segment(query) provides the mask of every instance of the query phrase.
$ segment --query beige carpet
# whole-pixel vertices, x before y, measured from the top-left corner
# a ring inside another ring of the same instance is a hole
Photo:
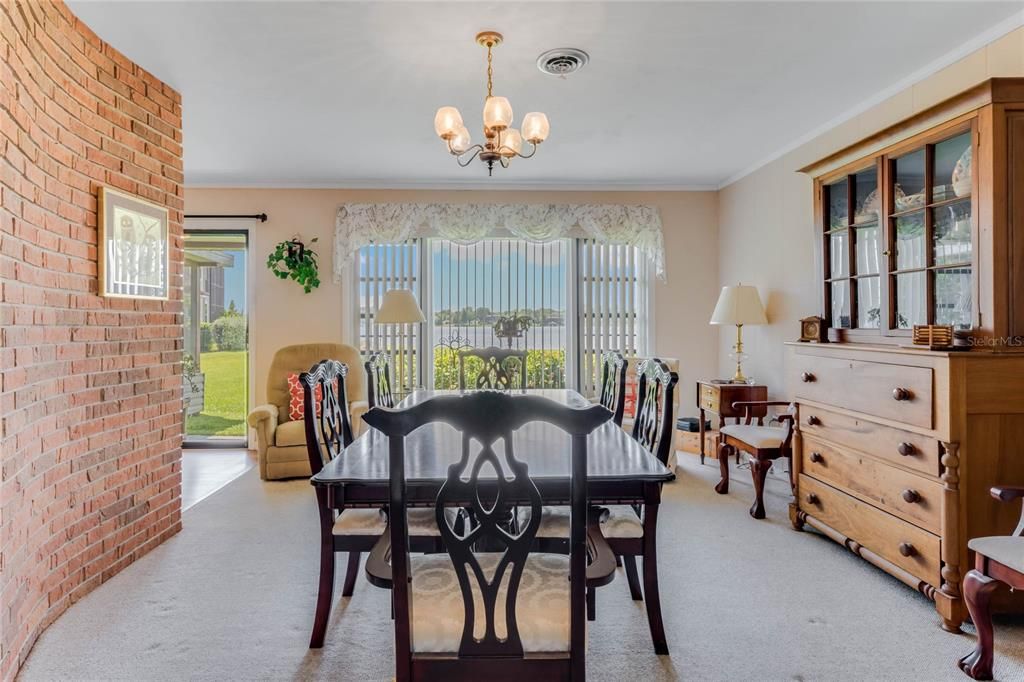
[[[952,635],[940,630],[931,602],[820,535],[792,532],[787,521],[782,478],[772,479],[767,521],[753,521],[746,512],[750,502],[749,472],[739,471],[729,497],[712,492],[718,465],[700,467],[692,457],[683,456],[679,481],[666,487],[660,529],[663,604],[671,657],[654,656],[642,604],[631,602],[623,575],[599,593],[598,620],[589,627],[588,677],[592,680],[965,680],[954,662],[974,646],[974,634]],[[317,652],[307,648],[315,596],[318,537],[313,492],[306,481],[262,483],[252,470],[185,513],[183,532],[111,580],[69,610],[40,638],[21,675],[22,680],[386,680],[392,677],[391,652],[392,631],[387,594],[360,579],[354,598],[340,600],[334,609],[325,647]],[[1024,680],[1024,622],[997,622],[996,679]]]

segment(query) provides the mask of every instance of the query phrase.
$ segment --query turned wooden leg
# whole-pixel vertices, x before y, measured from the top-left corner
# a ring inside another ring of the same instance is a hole
[[[699,444],[700,462],[702,466],[705,462],[705,412],[703,408],[699,408],[699,423],[698,427],[699,439]]]
[[[732,446],[723,442],[719,444],[718,454],[720,469],[720,481],[715,487],[715,491],[720,494],[727,494],[729,489],[729,459],[734,449]]]
[[[665,655],[669,654],[660,604],[656,547],[656,523],[659,504],[646,504],[644,515],[643,555],[644,599],[653,643],[656,654]]]
[[[753,504],[750,509],[751,516],[756,519],[761,519],[765,518],[765,511],[763,498],[765,481],[768,471],[772,465],[772,460],[754,457],[750,460],[751,464],[751,471],[755,495],[755,499]]]
[[[310,641],[310,648],[322,648],[333,599],[334,576],[335,570],[335,555],[333,533],[333,513],[327,504],[327,497],[326,490],[318,487],[316,491],[320,513],[321,539],[321,551],[318,593],[313,628]]]
[[[990,605],[992,593],[1001,583],[975,570],[967,572],[962,585],[965,599],[972,620],[977,630],[977,645],[973,652],[959,660],[958,664],[961,670],[970,677],[977,680],[991,680],[993,660],[993,629]]]
[[[348,597],[352,596],[358,573],[361,554],[360,552],[350,552],[349,553],[345,580],[343,585],[342,596]]]
[[[591,587],[587,589],[586,597],[587,619],[589,621],[596,621],[596,588]]]
[[[638,571],[636,563],[636,557],[631,555],[622,557],[626,572],[628,585],[630,590],[631,596],[634,601],[642,601],[643,597],[641,589]]]

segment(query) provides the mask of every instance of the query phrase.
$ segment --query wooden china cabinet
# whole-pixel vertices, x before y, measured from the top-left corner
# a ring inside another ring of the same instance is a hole
[[[788,388],[800,406],[793,465],[796,496],[789,513],[795,529],[812,526],[935,601],[944,628],[957,632],[967,613],[960,582],[972,563],[966,544],[971,537],[1010,534],[1016,523],[1014,511],[992,499],[987,490],[995,484],[1024,485],[1024,134],[1024,79],[992,79],[803,169],[815,178],[815,217],[822,258],[821,286],[830,344],[789,343],[787,363]],[[953,325],[960,349],[936,351],[911,346],[912,326],[920,324]]]

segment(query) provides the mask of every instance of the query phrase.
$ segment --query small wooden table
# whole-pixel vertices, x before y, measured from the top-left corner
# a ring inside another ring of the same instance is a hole
[[[696,400],[699,411],[700,456],[701,465],[705,460],[705,412],[710,411],[719,415],[719,429],[724,425],[727,418],[741,419],[746,415],[743,409],[735,410],[732,406],[734,402],[749,401],[767,401],[767,385],[758,385],[723,383],[717,383],[710,380],[699,380],[696,385]],[[753,409],[752,416],[758,419],[758,424],[763,424],[763,419],[767,414],[767,407]]]

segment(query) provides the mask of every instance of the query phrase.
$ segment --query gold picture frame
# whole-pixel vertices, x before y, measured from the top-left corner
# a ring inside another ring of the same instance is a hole
[[[108,187],[100,187],[98,195],[98,233],[99,295],[104,297],[169,300],[169,251],[170,247],[169,214],[167,208]]]

